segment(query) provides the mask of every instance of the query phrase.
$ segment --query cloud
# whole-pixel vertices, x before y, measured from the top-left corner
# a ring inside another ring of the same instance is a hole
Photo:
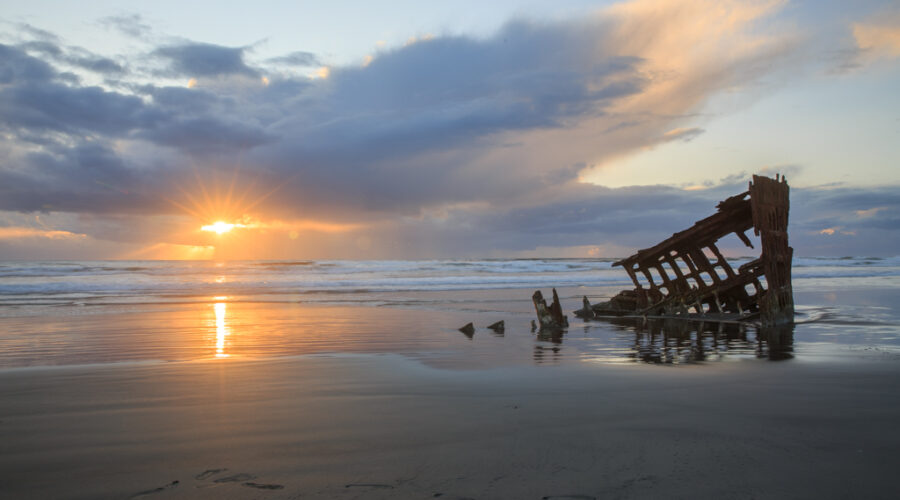
[[[895,7],[887,7],[870,14],[863,19],[847,25],[852,42],[850,45],[844,44],[832,49],[831,56],[833,67],[830,71],[835,74],[844,74],[859,70],[879,61],[890,61],[900,56],[900,11]]]
[[[18,159],[16,168],[0,168],[0,209],[22,211],[46,211],[55,210],[69,212],[141,212],[153,207],[151,203],[141,199],[139,186],[145,183],[150,188],[153,184],[153,180],[128,167],[113,151],[100,145],[88,143],[72,149],[60,150],[58,146],[45,151],[28,153]]]
[[[51,131],[77,135],[97,133],[112,137],[118,136],[140,127],[150,126],[157,118],[153,110],[147,109],[139,98],[107,91],[99,87],[75,87],[51,81],[26,81],[22,84],[8,86],[0,89],[0,126],[9,130],[37,132]]]
[[[55,77],[56,72],[50,65],[45,62],[28,55],[21,50],[7,45],[0,44],[0,83],[8,85],[17,82],[29,83],[46,81]]]
[[[108,16],[100,19],[99,23],[109,28],[115,29],[128,36],[136,38],[146,37],[152,30],[151,26],[144,22],[143,17],[139,14],[125,14],[116,16]]]
[[[6,126],[37,143],[61,135],[120,141],[116,154],[129,170],[143,170],[155,154],[149,144],[184,153],[194,167],[216,169],[223,158],[237,151],[251,168],[240,172],[246,179],[279,187],[263,207],[289,218],[312,210],[341,221],[412,215],[437,207],[468,202],[513,206],[538,197],[549,202],[566,197],[578,186],[579,171],[606,158],[661,141],[697,137],[702,128],[677,126],[672,122],[698,102],[697,97],[669,99],[683,103],[680,108],[656,109],[660,85],[703,79],[706,86],[691,93],[706,95],[733,81],[728,78],[711,79],[704,75],[660,75],[657,65],[671,57],[653,40],[635,41],[657,27],[667,43],[674,35],[661,19],[642,7],[634,12],[615,9],[578,20],[543,22],[520,20],[510,22],[491,37],[437,36],[381,52],[367,66],[333,66],[327,79],[267,75],[269,85],[226,82],[189,89],[154,85],[132,87],[134,94],[57,83],[61,74],[45,75],[42,85],[7,88]],[[190,42],[156,48],[150,53],[166,62],[169,75],[186,77],[259,76],[245,61],[245,49]],[[764,14],[762,7],[727,17],[706,15],[705,4],[687,10],[674,4],[666,8],[680,15],[700,16],[704,27],[731,23],[716,36],[724,37]],[[766,53],[767,43],[759,43],[760,51],[732,57],[731,65],[740,76],[746,75],[745,62]],[[295,63],[313,63],[309,53],[298,50],[284,57]]]
[[[138,137],[151,141],[157,144],[177,148],[189,153],[225,153],[253,148],[271,141],[273,137],[258,127],[238,121],[229,122],[219,119],[204,117],[200,117],[168,122],[163,126],[139,133]]]
[[[25,56],[29,53],[37,53],[44,59],[48,59],[61,64],[88,71],[105,75],[122,75],[125,71],[125,67],[113,59],[95,54],[81,47],[71,47],[65,46],[55,41],[41,40],[32,40],[18,44],[15,48],[23,51],[18,57]]]
[[[778,164],[774,165],[769,165],[761,168],[756,172],[760,175],[772,177],[779,175],[789,180],[800,174],[806,170],[803,165],[795,164]]]
[[[763,78],[789,73],[795,38],[790,30],[757,29],[779,11],[782,2],[655,2],[636,0],[574,20],[512,20],[490,36],[439,35],[394,48],[383,47],[366,65],[329,66],[327,78],[309,78],[291,70],[322,65],[315,53],[299,50],[254,65],[248,48],[182,41],[152,48],[145,54],[107,57],[64,45],[51,33],[22,28],[32,41],[0,46],[0,211],[77,214],[64,230],[125,244],[154,243],[165,233],[169,244],[206,249],[208,242],[168,219],[199,229],[195,212],[211,216],[230,199],[229,216],[260,220],[252,229],[287,235],[312,230],[328,235],[315,250],[350,257],[366,252],[387,256],[472,255],[567,245],[614,248],[646,246],[712,212],[717,201],[746,188],[746,178],[725,180],[693,192],[670,186],[613,189],[581,182],[589,170],[666,141],[691,141],[706,130],[691,121],[711,97],[751,87]],[[807,233],[839,226],[863,234],[878,227],[892,231],[898,202],[890,190],[840,190],[814,193],[829,203],[798,190],[797,223]],[[140,16],[118,16],[101,22],[132,36],[143,36],[151,29]],[[88,81],[85,71],[115,80],[105,86],[82,84],[73,71]],[[878,207],[868,218],[854,215]]]
[[[874,208],[856,210],[855,213],[858,217],[865,218],[875,216],[879,212],[890,209],[887,207],[872,207]]]
[[[271,64],[291,66],[310,67],[321,66],[322,64],[319,58],[314,53],[303,51],[296,51],[285,55],[267,59],[266,62]]]
[[[74,233],[67,231],[42,229],[27,227],[0,227],[0,240],[8,240],[28,238],[57,239],[81,239],[87,237],[87,235]]]
[[[191,42],[157,48],[152,54],[169,62],[168,74],[174,76],[201,77],[213,77],[230,75],[259,76],[258,71],[246,65],[244,61],[244,53],[246,49],[242,47],[228,47],[212,44]]]
[[[703,128],[678,128],[667,131],[663,135],[663,140],[667,142],[672,141],[678,141],[689,142],[700,135],[702,135],[705,131]]]
[[[56,43],[40,40],[36,40],[34,41],[30,41],[19,44],[18,47],[23,50],[37,52],[50,57],[60,57],[63,53],[62,49]]]
[[[109,58],[97,56],[85,51],[78,51],[81,53],[66,58],[65,62],[89,71],[106,75],[117,75],[122,73],[126,70],[121,64]]]
[[[859,50],[868,53],[870,57],[886,57],[893,58],[900,57],[900,12],[880,17],[876,20],[866,23],[855,23],[852,27],[853,35]]]
[[[39,40],[57,43],[61,40],[59,37],[53,33],[36,27],[27,23],[19,23],[17,26],[19,31]]]

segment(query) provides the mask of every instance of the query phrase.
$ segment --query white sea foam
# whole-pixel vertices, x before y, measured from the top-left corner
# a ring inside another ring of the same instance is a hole
[[[101,302],[170,302],[176,300],[208,300],[208,296],[239,295],[245,298],[285,296],[283,300],[294,300],[292,294],[343,293],[414,292],[516,288],[545,288],[549,286],[629,286],[630,282],[622,269],[612,266],[613,259],[499,259],[494,260],[362,261],[241,261],[221,263],[206,261],[0,262],[0,306],[31,304],[81,304]],[[892,277],[900,276],[900,257],[882,258],[863,257],[839,258],[812,257],[793,259],[793,279]],[[750,259],[733,260],[735,267]]]

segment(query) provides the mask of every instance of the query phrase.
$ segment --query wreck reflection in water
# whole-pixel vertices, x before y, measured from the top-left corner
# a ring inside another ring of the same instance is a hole
[[[576,332],[578,327],[572,327],[567,331],[553,330],[537,332],[538,343],[534,351],[534,362],[541,363],[560,361],[563,343],[572,345],[580,351],[581,356],[606,361],[638,362],[656,364],[680,364],[722,360],[730,356],[752,357],[776,361],[793,359],[793,325],[766,328],[737,323],[691,321],[675,319],[626,318],[608,318],[604,320],[613,326],[613,337],[604,342],[597,338],[599,330],[585,323],[585,334],[590,338],[579,338]],[[610,331],[604,328],[599,336],[610,336]]]

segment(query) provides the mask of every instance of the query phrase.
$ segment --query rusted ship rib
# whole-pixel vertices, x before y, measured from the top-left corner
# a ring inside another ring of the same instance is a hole
[[[644,249],[613,264],[624,268],[635,285],[635,289],[622,291],[609,301],[591,306],[585,297],[584,308],[574,314],[583,318],[613,315],[630,315],[693,318],[712,320],[757,321],[763,326],[775,326],[793,323],[794,309],[791,282],[791,262],[793,250],[788,244],[789,187],[785,179],[776,175],[775,179],[754,175],[747,191],[720,202],[716,213],[650,248]],[[752,228],[760,239],[761,253],[759,257],[734,269],[715,245],[720,239],[734,232],[747,247],[754,248],[745,232]]]

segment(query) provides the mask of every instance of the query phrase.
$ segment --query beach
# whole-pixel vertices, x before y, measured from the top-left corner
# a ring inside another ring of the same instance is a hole
[[[77,299],[92,305],[37,304],[7,293],[0,338],[0,490],[6,498],[552,498],[895,498],[900,491],[892,476],[900,447],[900,358],[895,267],[885,266],[867,278],[851,267],[838,278],[821,266],[794,282],[799,322],[779,341],[754,328],[722,329],[700,324],[684,328],[575,320],[563,335],[549,336],[531,330],[530,289],[520,288],[364,291],[271,301],[202,293],[183,301],[141,290],[143,300],[111,299],[106,291]],[[615,286],[583,284],[559,288],[567,314],[577,307],[579,295],[610,296]],[[484,327],[502,318],[508,327],[501,335]],[[456,329],[470,320],[477,326],[471,338]],[[49,293],[46,302],[63,300]]]
[[[874,361],[865,365],[732,363],[711,373],[703,366],[645,370],[634,366],[521,367],[455,371],[436,369],[394,355],[320,356],[240,363],[194,362],[155,365],[40,369],[2,374],[2,488],[8,498],[625,498],[659,497],[794,498],[895,498],[900,487],[892,480],[900,438],[896,428],[900,408],[897,362]]]
[[[900,499],[900,0],[634,0],[394,2],[79,2],[3,1],[0,34],[0,500],[351,499],[555,500],[642,499]]]

